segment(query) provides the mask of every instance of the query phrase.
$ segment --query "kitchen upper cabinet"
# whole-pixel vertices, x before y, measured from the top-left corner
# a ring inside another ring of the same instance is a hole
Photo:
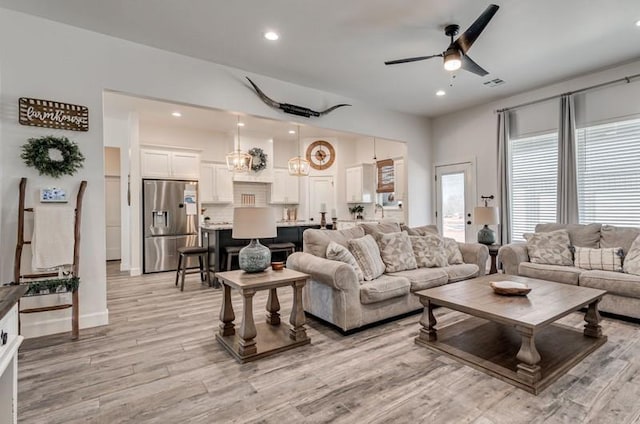
[[[398,159],[394,161],[394,193],[396,200],[401,201],[405,200],[406,187],[405,174],[406,176],[405,170],[404,159]]]
[[[224,164],[202,163],[200,167],[200,176],[199,181],[200,199],[201,203],[233,203],[233,175]]]
[[[351,167],[346,169],[346,203],[371,203],[374,201],[375,193],[375,165],[371,164],[363,164]]]
[[[200,157],[198,153],[166,150],[141,149],[141,173],[143,177],[156,178],[195,179],[199,178],[199,167]]]
[[[273,169],[273,183],[271,184],[270,201],[271,204],[299,204],[299,181],[300,177],[290,175],[287,169]]]

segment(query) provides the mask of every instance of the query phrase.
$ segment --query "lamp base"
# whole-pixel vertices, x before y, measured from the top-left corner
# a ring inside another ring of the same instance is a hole
[[[486,245],[490,245],[494,244],[496,240],[495,236],[495,232],[492,230],[486,225],[484,225],[484,227],[480,229],[477,235],[478,243],[484,244]]]
[[[248,273],[261,272],[268,268],[271,262],[271,253],[270,249],[263,245],[256,239],[252,239],[250,244],[241,249],[238,256],[240,269]]]

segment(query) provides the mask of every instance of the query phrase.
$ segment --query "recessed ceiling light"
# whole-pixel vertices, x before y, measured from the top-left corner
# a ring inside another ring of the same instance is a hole
[[[640,27],[640,20],[636,21],[635,25],[638,27]]]
[[[179,112],[175,111],[176,112],[172,112],[172,116],[176,117],[180,117],[183,115]]]
[[[270,41],[275,41],[279,39],[279,35],[276,32],[270,31],[264,33],[264,38]]]
[[[447,93],[443,90],[438,90],[436,93],[437,96],[443,96]]]
[[[243,122],[239,122],[238,121],[237,126],[242,127],[246,126],[245,125]]]
[[[295,130],[289,130],[288,133],[291,134],[295,134],[296,133]]]

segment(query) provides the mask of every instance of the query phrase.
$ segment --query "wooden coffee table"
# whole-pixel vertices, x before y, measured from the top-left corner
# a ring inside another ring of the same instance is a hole
[[[215,273],[215,276],[223,286],[224,293],[220,316],[220,328],[215,338],[241,363],[254,360],[286,350],[310,343],[310,339],[307,335],[304,327],[305,321],[302,300],[302,290],[310,275],[288,269],[274,271],[270,268],[264,272],[254,273],[247,273],[241,270]],[[280,307],[277,294],[277,288],[291,286],[293,290],[293,304],[289,322],[291,326],[281,324],[279,311]],[[269,290],[269,294],[266,307],[266,323],[255,324],[253,314],[253,297],[258,290]],[[234,324],[235,315],[231,301],[231,288],[239,290],[243,298],[243,310],[242,321],[237,335]]]
[[[415,342],[455,358],[481,371],[535,394],[540,392],[588,355],[607,341],[599,324],[601,320],[597,306],[606,291],[510,275],[495,274],[416,292],[425,308],[420,323],[422,327]],[[511,280],[528,284],[533,290],[526,296],[503,296],[495,294],[489,285],[491,281]],[[433,309],[436,304],[471,315],[468,319],[437,329]],[[582,332],[553,322],[585,306],[588,306],[585,318],[586,324]]]

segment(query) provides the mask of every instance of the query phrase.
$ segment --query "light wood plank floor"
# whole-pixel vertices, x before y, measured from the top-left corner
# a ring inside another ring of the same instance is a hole
[[[200,286],[196,276],[190,276],[183,293],[173,286],[173,273],[131,278],[114,273],[108,280],[109,326],[81,331],[81,340],[72,343],[66,334],[26,340],[19,353],[19,423],[237,423],[479,423],[640,423],[640,325],[607,318],[602,324],[610,341],[586,359],[537,397],[413,343],[418,327],[419,314],[347,336],[311,318],[306,325],[313,344],[252,363],[238,365],[214,339],[221,300],[221,291]],[[441,324],[462,319],[464,315],[441,308],[436,311]],[[263,319],[266,293],[260,291],[254,301],[257,321]],[[284,318],[292,308],[289,291],[279,293]],[[576,313],[562,320],[565,324],[582,327],[582,315]],[[234,306],[240,311],[240,297],[234,294]]]

